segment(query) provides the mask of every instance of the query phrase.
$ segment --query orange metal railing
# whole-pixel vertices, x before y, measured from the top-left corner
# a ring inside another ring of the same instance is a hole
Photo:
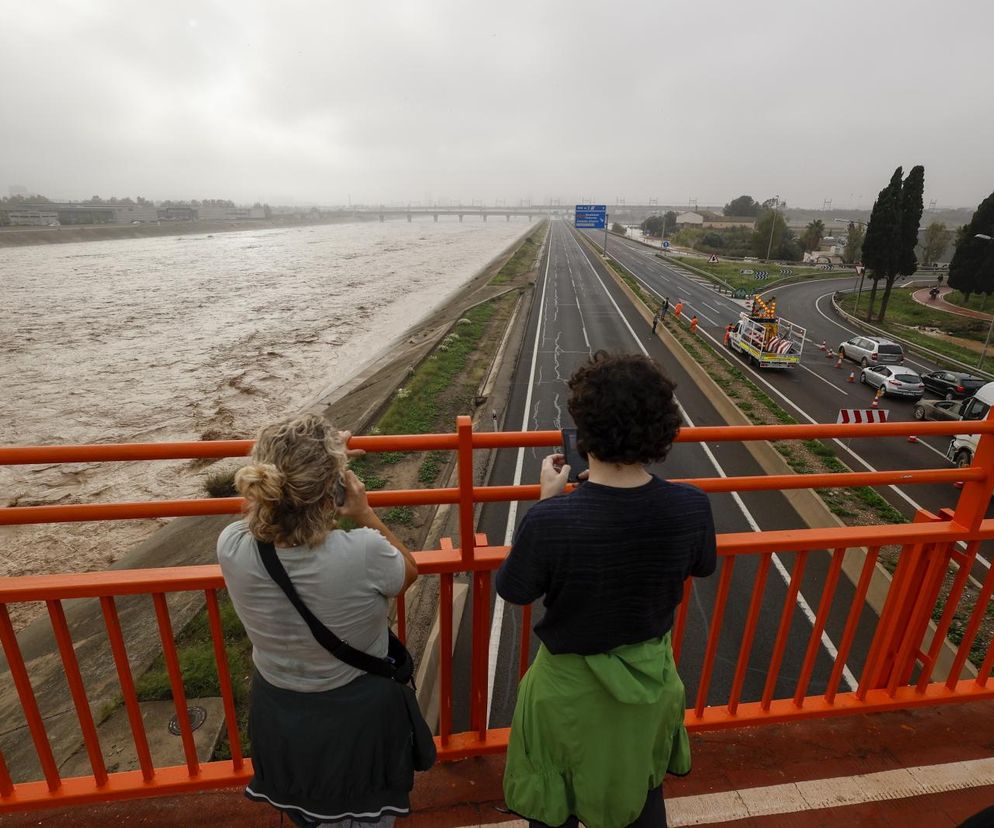
[[[994,592],[994,572],[988,569],[954,646],[946,635],[964,610],[968,579],[980,542],[994,537],[994,521],[984,518],[994,485],[994,418],[969,426],[983,435],[972,468],[889,472],[713,478],[690,481],[708,491],[751,491],[809,487],[964,482],[955,510],[919,514],[913,524],[728,534],[719,536],[720,566],[705,638],[693,643],[688,633],[689,588],[675,617],[674,648],[691,695],[685,721],[691,729],[708,729],[994,697],[989,678],[994,662],[994,647],[988,647],[973,672],[966,664]],[[252,772],[240,742],[217,593],[224,585],[217,566],[188,567],[0,579],[0,640],[25,726],[14,733],[29,735],[37,762],[10,768],[0,752],[0,812],[177,792],[238,784]],[[439,577],[439,754],[445,760],[505,749],[509,730],[487,724],[491,575],[508,551],[474,532],[475,503],[537,498],[538,486],[473,486],[474,449],[557,446],[560,432],[474,433],[468,417],[459,417],[455,434],[355,437],[350,445],[370,451],[455,450],[458,458],[458,487],[370,493],[373,506],[451,503],[459,507],[460,546],[444,538],[439,549],[417,553],[421,576]],[[170,611],[170,596],[204,593],[232,759],[200,763],[195,749]],[[63,778],[45,726],[50,711],[41,709],[31,675],[37,665],[26,663],[6,606],[13,603],[45,601],[58,658],[92,774]],[[183,765],[157,767],[149,748],[119,609],[122,602],[149,598],[171,687],[185,759]],[[88,696],[88,664],[81,665],[63,603],[74,598],[96,602],[131,732],[137,771],[109,772]],[[0,465],[89,461],[117,461],[246,455],[252,447],[248,440],[195,443],[0,448]],[[238,513],[240,498],[154,502],[0,508],[0,525]],[[890,423],[886,424],[688,428],[680,431],[680,442],[954,434],[964,429],[961,423]],[[469,730],[453,733],[453,587],[458,572],[472,578]],[[762,686],[746,694],[747,673],[755,672],[763,614],[773,638]],[[800,638],[795,616],[804,582],[816,568],[819,596]],[[831,619],[840,635],[832,667],[812,691],[825,632]],[[728,691],[716,698],[714,680],[721,650],[735,653]],[[897,569],[888,581],[877,565],[882,546],[900,546]],[[782,691],[784,658],[804,651],[791,692]],[[517,662],[519,676],[527,668],[531,642],[527,633],[521,639]],[[883,605],[867,619],[866,601],[883,580]],[[737,606],[739,624],[727,622],[734,593],[748,595],[748,606]],[[773,567],[785,580],[782,600],[769,585]],[[842,687],[851,665],[858,674],[856,686]],[[401,599],[398,612],[401,637],[407,616]],[[530,608],[522,609],[522,630],[530,628]],[[846,605],[840,585],[848,581],[853,589]],[[936,610],[940,590],[945,590],[944,609]],[[790,571],[778,556],[793,558]]]

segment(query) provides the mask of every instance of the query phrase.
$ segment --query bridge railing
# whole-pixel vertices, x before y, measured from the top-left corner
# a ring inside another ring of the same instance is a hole
[[[725,534],[718,536],[719,570],[705,595],[699,585],[686,589],[674,625],[674,648],[689,691],[686,724],[698,730],[990,698],[994,647],[975,645],[989,616],[994,577],[989,567],[980,585],[968,583],[980,542],[994,538],[994,521],[984,518],[994,485],[994,418],[969,426],[983,436],[971,468],[701,479],[690,481],[711,492],[887,484],[964,483],[955,510],[918,514],[914,523]],[[0,738],[0,812],[191,791],[244,782],[252,771],[241,742],[218,593],[225,586],[217,565],[0,579],[0,637],[10,678],[0,696],[5,736]],[[460,546],[444,538],[439,549],[417,553],[421,576],[439,578],[438,747],[443,760],[504,750],[509,732],[488,722],[492,574],[508,552],[474,531],[476,503],[535,499],[538,486],[473,486],[473,453],[475,449],[557,446],[560,432],[474,433],[469,418],[460,417],[453,434],[355,437],[351,445],[371,452],[453,450],[458,456],[457,487],[371,492],[373,506],[449,503],[459,507]],[[205,603],[231,759],[202,762],[197,758],[171,609],[177,599],[202,594]],[[143,720],[121,607],[127,603],[128,619],[141,618],[157,635],[171,689],[185,762],[164,766],[155,761]],[[21,507],[0,508],[0,525],[238,513],[240,498]],[[193,443],[0,448],[0,464],[18,464],[245,456],[252,442]],[[687,428],[680,432],[679,442],[947,435],[964,430],[961,423],[891,423],[885,424]],[[130,752],[137,770],[114,771],[105,755],[93,709],[108,687],[95,688],[91,667],[104,652],[130,726]],[[453,592],[462,572],[471,578],[471,645],[469,695],[457,706],[453,694]],[[51,631],[51,650],[31,663],[24,658],[7,606],[19,602],[45,602]],[[64,777],[47,731],[72,716],[91,773]],[[43,709],[36,686],[54,662],[72,711]],[[92,601],[102,629],[75,640],[65,601]],[[513,669],[522,676],[532,654],[530,607],[519,608],[521,636]],[[883,547],[900,548],[896,569],[888,576],[878,564]],[[689,622],[691,601],[703,598],[711,605],[704,624]],[[406,608],[398,601],[399,633],[406,633]],[[4,757],[17,754],[18,764],[10,767]],[[455,718],[469,722],[456,732]]]

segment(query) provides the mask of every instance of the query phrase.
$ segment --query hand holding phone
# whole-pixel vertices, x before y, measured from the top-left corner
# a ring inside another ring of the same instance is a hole
[[[577,428],[564,428],[562,431],[562,442],[565,458],[565,463],[570,466],[570,472],[567,480],[574,483],[579,482],[579,474],[588,470],[589,465],[586,459],[580,455],[577,445]]]

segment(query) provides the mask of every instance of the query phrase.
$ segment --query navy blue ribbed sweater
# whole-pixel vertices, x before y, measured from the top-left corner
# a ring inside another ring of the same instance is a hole
[[[681,601],[686,577],[711,575],[716,565],[715,530],[708,496],[692,486],[667,482],[655,477],[638,488],[615,488],[586,481],[571,493],[538,502],[525,514],[514,536],[511,551],[496,575],[496,590],[507,602],[524,605],[544,596],[545,613],[534,630],[550,652],[590,655],[663,635],[673,626],[674,611]]]

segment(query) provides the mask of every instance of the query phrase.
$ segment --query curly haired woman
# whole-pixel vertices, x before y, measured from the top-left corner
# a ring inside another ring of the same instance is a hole
[[[331,631],[360,651],[382,658],[388,654],[388,600],[406,590],[417,577],[417,565],[409,550],[386,528],[369,506],[363,484],[347,467],[349,432],[338,432],[317,415],[302,415],[261,429],[249,464],[238,471],[234,482],[246,501],[246,518],[225,528],[218,539],[218,557],[231,599],[253,645],[254,672],[249,720],[254,776],[245,790],[248,798],[268,803],[288,814],[296,825],[388,826],[408,811],[414,771],[412,746],[416,712],[411,690],[390,679],[366,673],[332,656],[318,641],[262,563],[258,542],[275,544],[277,555],[305,606]],[[348,517],[360,528],[347,532],[335,527],[337,518]]]
[[[578,450],[589,461],[589,477],[572,492],[564,494],[569,469],[562,454],[546,456],[540,473],[541,499],[521,520],[508,557],[497,574],[497,591],[508,602],[526,605],[544,596],[544,615],[534,627],[542,646],[518,689],[503,786],[508,806],[536,826],[576,826],[580,820],[590,828],[666,825],[661,785],[665,774],[690,772],[689,742],[683,725],[685,690],[674,665],[670,633],[687,577],[711,575],[716,565],[715,533],[708,496],[691,486],[669,483],[646,471],[645,465],[664,460],[681,425],[672,383],[648,357],[597,353],[570,378],[569,411],[577,426]]]

